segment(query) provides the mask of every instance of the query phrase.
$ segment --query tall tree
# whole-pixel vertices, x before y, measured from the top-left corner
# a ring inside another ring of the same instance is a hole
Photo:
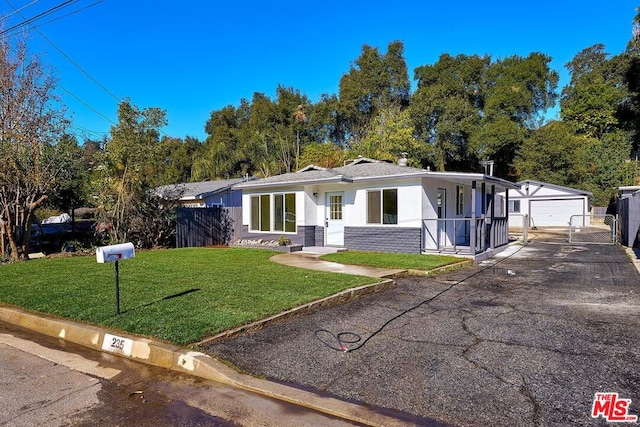
[[[526,57],[513,56],[498,60],[489,67],[486,78],[487,82],[482,120],[477,131],[471,141],[471,148],[478,159],[489,158],[496,162],[496,175],[507,178],[513,176],[512,163],[527,131],[538,128],[543,122],[545,111],[554,106],[557,98],[558,73],[549,67],[550,57],[540,53],[532,53]]]
[[[629,63],[624,77],[624,81],[628,94],[628,98],[619,111],[619,116],[622,127],[630,133],[632,140],[632,148],[634,155],[634,159],[640,157],[640,6],[632,24],[632,36],[623,55]]]
[[[210,117],[205,126],[205,130],[208,135],[203,146],[199,157],[194,159],[193,172],[194,180],[198,181],[206,179],[223,179],[236,174],[236,164],[238,160],[238,150],[240,145],[238,139],[238,129],[239,123],[236,110],[233,106],[229,105],[220,110],[212,112]]]
[[[193,172],[194,156],[202,151],[202,145],[198,139],[193,137],[188,136],[183,140],[179,138],[169,137],[163,137],[160,144],[158,159],[158,176],[157,183],[158,185],[182,183],[191,181]]]
[[[381,54],[378,49],[367,45],[363,45],[361,54],[351,67],[348,73],[342,77],[339,84],[340,114],[346,122],[348,135],[356,141],[363,136],[367,126],[380,109],[386,106],[394,104],[404,108],[408,105],[410,96],[410,85],[404,53],[404,46],[402,42],[396,41],[389,43],[386,54]]]
[[[460,55],[453,57],[444,53],[434,65],[427,65],[416,68],[415,77],[419,86],[413,96],[410,108],[417,132],[422,143],[432,147],[434,156],[433,162],[438,170],[457,169],[470,169],[468,147],[469,139],[479,124],[483,112],[487,69],[490,62],[490,57]]]
[[[98,174],[96,184],[96,195],[98,199],[101,219],[108,227],[111,241],[126,241],[131,235],[138,218],[136,209],[150,196],[150,190],[159,184],[157,176],[158,153],[160,144],[159,129],[166,124],[165,111],[158,108],[139,109],[127,100],[118,105],[118,124],[111,127],[111,139],[105,147],[102,167],[98,168]]]
[[[67,124],[55,93],[55,82],[38,57],[30,55],[24,41],[12,45],[7,38],[0,38],[0,230],[0,247],[7,251],[6,241],[12,260],[27,259],[32,225],[36,209],[41,206],[64,174],[69,153],[57,144],[63,134]]]
[[[596,44],[578,53],[566,66],[571,74],[571,81],[563,90],[561,104],[561,115],[562,119],[573,126],[578,133],[595,138],[602,138],[605,133],[612,132],[619,128],[618,111],[627,95],[627,91],[623,84],[625,70],[624,59],[620,57],[610,58],[603,44]]]
[[[554,121],[530,132],[523,140],[514,162],[518,175],[523,179],[537,180],[563,186],[576,187],[581,187],[587,170],[586,162],[589,152],[588,146],[592,143],[587,137],[575,135],[571,127],[561,121]]]
[[[351,159],[361,154],[361,156],[383,160],[395,161],[406,154],[410,165],[420,167],[423,160],[431,157],[430,146],[419,143],[415,136],[415,129],[408,110],[395,105],[390,105],[379,110],[378,114],[371,121],[363,138],[353,144],[350,149]]]

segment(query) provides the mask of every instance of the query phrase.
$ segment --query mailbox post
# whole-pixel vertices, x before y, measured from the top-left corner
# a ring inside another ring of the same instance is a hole
[[[131,243],[123,243],[114,245],[99,247],[97,248],[96,253],[97,262],[100,263],[115,261],[115,276],[116,298],[116,311],[119,316],[120,312],[119,281],[119,261],[122,259],[126,259],[135,257],[134,245]]]

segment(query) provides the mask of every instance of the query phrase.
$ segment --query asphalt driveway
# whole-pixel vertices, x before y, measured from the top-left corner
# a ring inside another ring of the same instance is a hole
[[[267,328],[223,342],[210,343],[205,350],[249,372],[362,403],[414,415],[416,425],[502,426],[607,425],[603,418],[593,419],[591,413],[595,392],[617,392],[621,398],[632,399],[628,413],[640,415],[640,276],[623,250],[615,246],[591,245],[579,246],[535,241],[509,255],[431,278],[407,277],[397,279],[396,288],[272,325]]]

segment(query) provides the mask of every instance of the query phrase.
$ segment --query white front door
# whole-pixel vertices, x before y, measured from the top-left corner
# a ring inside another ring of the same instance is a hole
[[[325,244],[328,245],[342,246],[344,242],[343,202],[345,193],[341,192],[326,193],[326,219],[325,223],[326,227],[325,234],[326,235]]]

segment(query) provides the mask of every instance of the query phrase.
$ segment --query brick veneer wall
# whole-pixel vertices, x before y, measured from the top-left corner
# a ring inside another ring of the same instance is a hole
[[[346,248],[356,250],[388,252],[405,253],[421,253],[421,228],[389,227],[345,227],[344,243]]]

